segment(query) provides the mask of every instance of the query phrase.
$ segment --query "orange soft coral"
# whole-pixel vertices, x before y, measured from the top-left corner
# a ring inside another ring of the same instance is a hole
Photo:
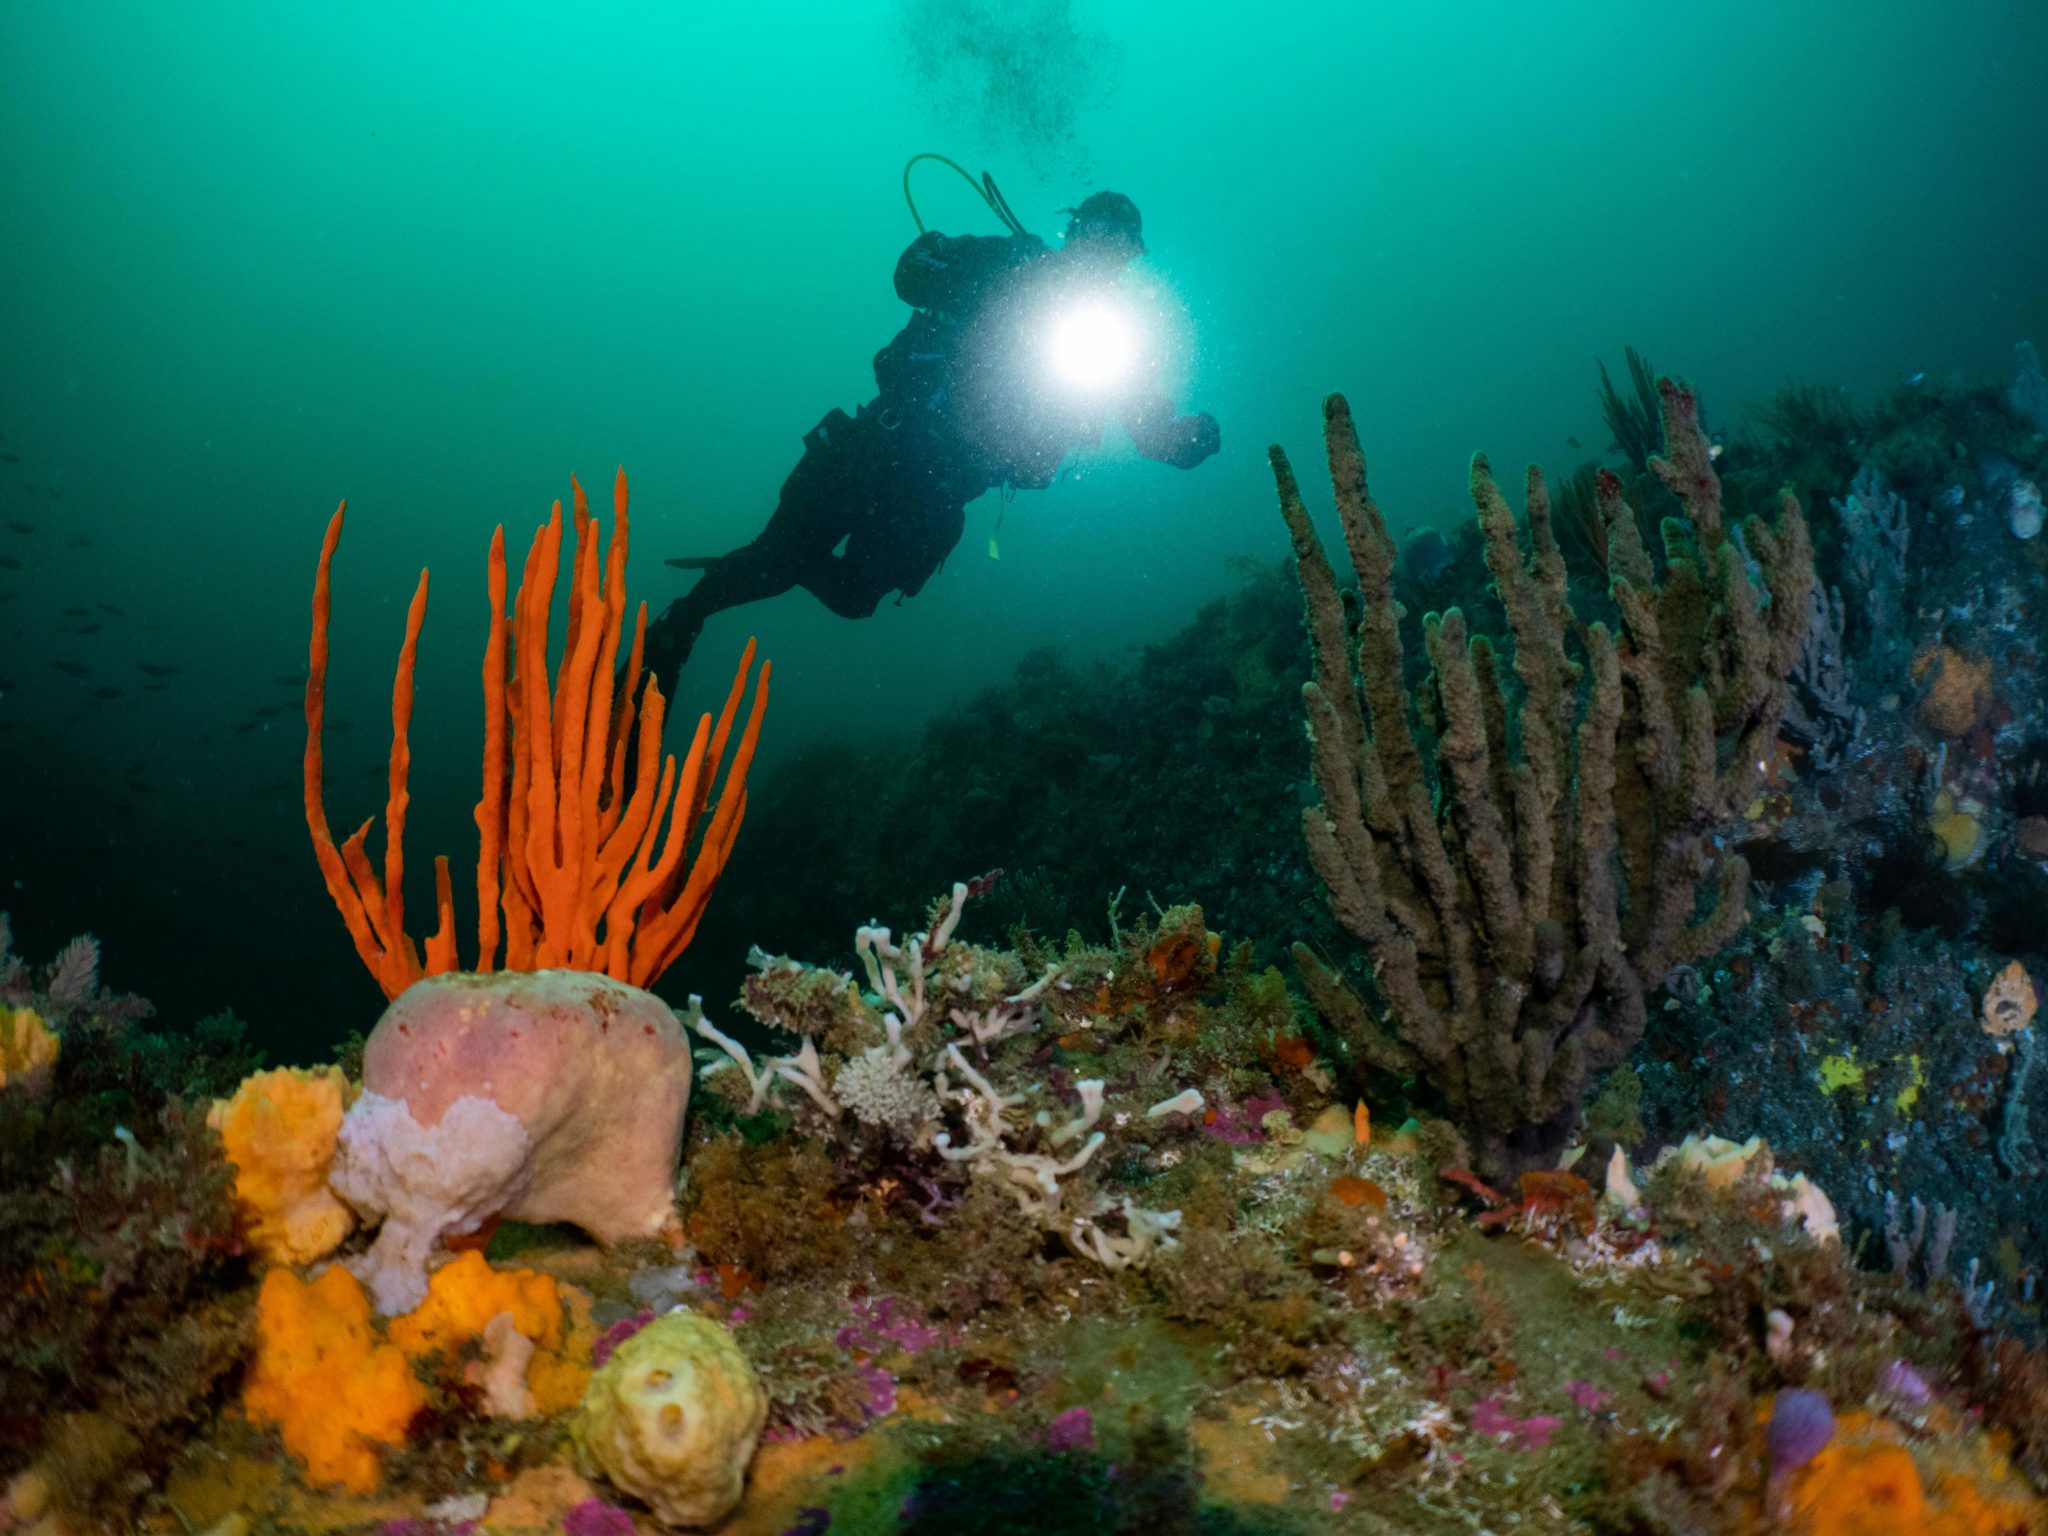
[[[1983,1435],[1965,1436],[1960,1426],[1911,1450],[1895,1425],[1863,1411],[1842,1414],[1832,1441],[1794,1476],[1791,1493],[1796,1529],[1804,1536],[2025,1536],[2040,1529],[2048,1514]]]
[[[587,1299],[571,1287],[560,1287],[553,1278],[531,1270],[494,1270],[479,1252],[467,1251],[433,1274],[426,1299],[415,1311],[391,1322],[389,1340],[416,1361],[435,1354],[451,1359],[471,1344],[490,1345],[487,1336],[494,1317],[509,1315],[511,1329],[535,1347],[524,1377],[536,1411],[544,1415],[565,1410],[579,1399],[587,1379],[591,1336]]]
[[[1962,738],[1987,719],[1996,703],[1991,660],[1968,656],[1946,645],[1929,647],[1914,658],[1911,669],[1914,679],[1927,681],[1928,690],[1919,707],[1920,721],[1934,731],[1952,738]]]
[[[716,726],[704,715],[678,773],[676,758],[660,759],[664,698],[651,675],[640,685],[646,613],[641,605],[622,667],[619,656],[626,614],[627,488],[623,470],[616,478],[614,538],[603,554],[582,486],[574,486],[572,572],[564,647],[552,687],[547,671],[550,610],[562,555],[562,504],[533,539],[509,623],[503,528],[493,535],[488,572],[491,619],[484,664],[485,736],[482,797],[477,806],[478,971],[562,968],[600,972],[636,986],[649,986],[687,947],[729,855],[745,809],[745,783],[766,700],[769,666],[762,663],[749,714],[714,804],[713,794],[755,654],[749,641]],[[389,998],[422,977],[458,969],[447,860],[436,859],[437,929],[421,950],[405,931],[402,889],[414,667],[428,588],[424,571],[411,603],[393,691],[384,866],[381,876],[364,850],[370,821],[336,847],[324,812],[322,745],[332,564],[346,503],[328,525],[317,569],[305,711],[304,808],[323,877],[362,958]],[[637,748],[636,773],[626,773],[629,743]]]
[[[269,1264],[305,1265],[333,1251],[352,1229],[353,1215],[327,1186],[327,1172],[335,1153],[345,1105],[347,1082],[339,1067],[313,1070],[288,1068],[251,1074],[229,1099],[215,1101],[208,1117],[236,1171],[235,1193],[238,1217],[253,1249]]]
[[[427,1405],[427,1394],[400,1348],[377,1339],[367,1294],[347,1270],[335,1265],[309,1284],[285,1268],[273,1269],[264,1279],[258,1302],[258,1341],[245,1392],[245,1408],[253,1422],[278,1426],[287,1449],[304,1464],[308,1481],[360,1494],[375,1491],[381,1479],[380,1449],[402,1444],[409,1421]]]

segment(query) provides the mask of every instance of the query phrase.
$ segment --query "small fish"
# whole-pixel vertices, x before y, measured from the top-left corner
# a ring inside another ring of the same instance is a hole
[[[126,610],[119,605],[102,602],[96,605],[100,611],[111,616],[120,617],[125,616]]]
[[[105,626],[96,621],[75,626],[71,632],[78,635],[92,635],[101,632]]]
[[[18,558],[7,556],[0,556],[0,568],[19,571],[23,568],[22,563]]]
[[[172,665],[145,661],[137,663],[140,670],[151,677],[160,678],[165,678],[178,675],[180,668]]]
[[[91,669],[83,665],[67,660],[60,659],[53,661],[53,666],[59,671],[69,676],[83,678],[91,675]]]
[[[250,720],[238,724],[234,729],[234,735],[245,735],[255,730],[263,723],[259,720]]]
[[[81,618],[88,617],[92,610],[83,606],[73,606],[62,610],[62,616],[72,618]]]
[[[142,692],[156,693],[168,690],[169,684],[159,681],[151,681],[142,685]]]
[[[263,719],[272,718],[291,713],[286,705],[263,705],[255,711],[256,718]]]
[[[25,535],[33,534],[36,530],[36,524],[21,520],[10,520],[7,526],[15,533]]]
[[[1576,451],[1582,448],[1581,441],[1575,436],[1567,436],[1566,443],[1568,447]]]
[[[20,464],[22,460],[19,454],[7,453],[5,454],[0,454],[0,462],[12,464]]]
[[[1908,386],[1917,387],[1924,383],[1926,376],[1925,370],[1920,370],[1905,376],[1904,383]]]
[[[297,688],[303,685],[306,680],[304,674],[286,674],[273,677],[273,684],[280,687]]]
[[[69,547],[76,549],[92,547],[94,541],[89,535],[75,535],[69,542]]]
[[[93,697],[97,699],[106,700],[118,699],[125,696],[124,690],[118,686],[110,685],[104,685],[94,690]]]

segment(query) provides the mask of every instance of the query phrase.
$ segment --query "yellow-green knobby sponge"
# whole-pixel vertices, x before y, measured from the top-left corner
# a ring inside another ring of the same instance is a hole
[[[721,1520],[738,1505],[766,1415],[766,1395],[753,1368],[722,1324],[679,1310],[657,1320],[623,1342],[592,1377],[569,1429],[586,1472],[603,1476],[623,1491],[645,1502],[663,1524],[680,1527],[705,1526]]]

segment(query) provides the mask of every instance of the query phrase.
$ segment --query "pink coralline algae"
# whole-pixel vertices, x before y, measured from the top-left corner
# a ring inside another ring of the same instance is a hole
[[[1886,1367],[1880,1379],[1880,1389],[1884,1394],[1903,1406],[1914,1408],[1924,1407],[1933,1400],[1933,1390],[1919,1371],[1905,1360],[1895,1360]]]
[[[889,1371],[876,1367],[866,1367],[857,1372],[864,1388],[863,1407],[872,1417],[882,1417],[896,1410],[898,1403],[895,1377]]]
[[[589,1498],[570,1508],[563,1517],[563,1529],[567,1536],[634,1536],[635,1523],[630,1513],[596,1498]]]
[[[1235,1112],[1219,1106],[1215,1112],[1215,1118],[1204,1123],[1204,1132],[1213,1139],[1235,1143],[1256,1143],[1266,1140],[1263,1122],[1265,1115],[1287,1108],[1286,1100],[1276,1091],[1249,1096]]]
[[[602,1367],[618,1347],[656,1319],[653,1310],[643,1309],[633,1317],[622,1319],[609,1327],[595,1341],[592,1352],[593,1367]]]
[[[839,1329],[834,1340],[840,1348],[860,1350],[872,1354],[879,1353],[892,1346],[914,1357],[942,1341],[942,1335],[908,1310],[898,1297],[884,1296],[854,1303],[851,1309],[853,1321]]]
[[[1613,1395],[1584,1380],[1573,1380],[1566,1383],[1563,1389],[1568,1400],[1575,1406],[1586,1412],[1597,1414],[1606,1411],[1613,1401]]]
[[[1096,1445],[1090,1408],[1081,1406],[1064,1411],[1049,1422],[1041,1436],[1044,1443],[1052,1450],[1062,1452],[1093,1450]]]
[[[1470,1417],[1470,1428],[1475,1433],[1512,1442],[1516,1450],[1531,1451],[1544,1449],[1562,1422],[1555,1415],[1537,1415],[1524,1419],[1515,1419],[1498,1397],[1490,1397],[1473,1404]]]

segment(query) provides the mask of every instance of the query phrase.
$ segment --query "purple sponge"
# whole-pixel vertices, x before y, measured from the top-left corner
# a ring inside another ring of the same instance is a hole
[[[1835,1433],[1836,1422],[1828,1401],[1820,1392],[1806,1389],[1792,1389],[1777,1393],[1766,1435],[1766,1443],[1774,1471],[1787,1472],[1807,1463],[1827,1445]]]

